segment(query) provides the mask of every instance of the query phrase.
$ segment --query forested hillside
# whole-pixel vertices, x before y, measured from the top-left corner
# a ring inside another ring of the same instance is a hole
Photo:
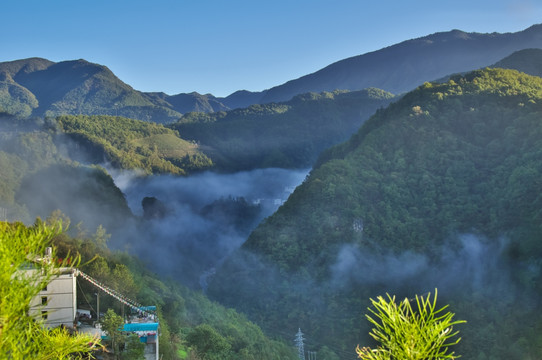
[[[45,125],[41,122],[28,121],[10,117],[0,119],[0,193],[0,208],[3,220],[31,222],[38,216],[45,217],[58,208],[70,216],[75,223],[82,222],[83,227],[91,229],[101,224],[111,230],[131,219],[132,215],[124,196],[105,169],[92,163],[82,165],[76,161],[76,150],[68,151],[66,142],[58,139],[59,135],[47,130],[51,123]]]
[[[294,331],[299,325],[317,348],[326,345],[342,359],[353,358],[356,344],[367,344],[368,325],[362,317],[370,298],[387,292],[407,296],[439,289],[441,301],[449,303],[458,317],[468,322],[460,328],[463,339],[456,351],[469,359],[537,359],[540,347],[540,259],[542,255],[540,179],[542,175],[542,79],[510,70],[486,69],[455,77],[443,84],[427,83],[371,117],[349,141],[325,152],[307,179],[275,214],[263,222],[251,235],[240,251],[219,270],[209,289],[213,297],[247,312],[250,318],[272,331]]]
[[[200,171],[212,166],[212,162],[201,152],[195,144],[181,139],[178,133],[161,125],[121,117],[105,116],[80,116],[61,116],[56,119],[56,124],[61,131],[66,134],[76,143],[75,147],[81,147],[80,152],[87,161],[98,164],[106,161],[111,163],[115,168],[124,169],[140,170],[150,174],[166,173],[179,175],[188,173],[192,171]],[[74,156],[78,152],[72,152]]]
[[[60,162],[62,158],[52,140],[51,135],[43,132],[17,132],[15,128],[9,127],[0,133],[0,175],[0,208],[6,209],[9,213],[9,219],[17,219],[25,221],[32,220],[28,216],[28,212],[24,205],[19,203],[15,200],[17,192],[21,183],[25,177],[53,164]],[[1,124],[7,122],[7,120],[3,120]]]
[[[379,108],[386,106],[394,99],[394,95],[378,89],[367,89],[362,91],[352,92],[337,91],[332,93],[325,92],[320,94],[311,93],[300,95],[287,102],[262,105],[253,105],[247,108],[209,114],[201,113],[188,113],[171,127],[179,131],[183,138],[196,141],[201,145],[200,149],[213,160],[219,169],[230,171],[269,167],[295,168],[310,167],[314,162],[321,151],[346,139],[359,128],[362,123]]]
[[[160,123],[175,122],[184,112],[197,111],[210,112],[230,109],[211,94],[202,95],[195,92],[171,96],[163,93],[147,93],[138,91],[120,80],[107,67],[89,62],[82,59],[55,63],[40,57],[0,63],[0,107],[9,114],[23,117],[34,116],[45,116],[54,117],[60,115],[113,115]]]
[[[542,76],[542,49],[526,49],[517,51],[494,64],[490,67],[512,69],[520,71],[530,75],[537,76]]]

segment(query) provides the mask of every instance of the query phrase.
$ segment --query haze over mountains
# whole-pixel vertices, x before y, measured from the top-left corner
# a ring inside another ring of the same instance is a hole
[[[467,33],[459,30],[437,33],[420,38],[406,41],[377,51],[341,60],[313,73],[261,92],[238,91],[226,97],[216,97],[211,94],[185,93],[170,96],[164,93],[147,93],[136,90],[116,77],[107,67],[82,60],[66,61],[55,63],[45,59],[33,58],[0,63],[0,106],[4,112],[21,116],[54,116],[62,114],[117,115],[148,121],[163,123],[173,122],[186,112],[213,112],[273,102],[286,101],[301,93],[341,90],[359,90],[374,87],[396,94],[411,90],[426,81],[431,81],[453,73],[467,71],[491,65],[515,51],[528,48],[542,48],[542,25],[536,25],[517,33],[493,34]]]

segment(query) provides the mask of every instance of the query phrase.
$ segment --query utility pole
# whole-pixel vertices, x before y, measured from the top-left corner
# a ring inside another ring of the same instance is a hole
[[[97,297],[97,320],[99,323],[100,317],[100,306],[99,291],[96,293],[95,293]]]
[[[298,356],[300,360],[305,360],[304,347],[304,341],[303,334],[299,328],[298,332],[294,341],[298,349]]]

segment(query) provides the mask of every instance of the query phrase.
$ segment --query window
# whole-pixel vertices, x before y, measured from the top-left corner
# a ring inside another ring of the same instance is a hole
[[[42,311],[41,314],[42,314],[42,318],[43,320],[47,320],[48,317],[47,312],[48,311]]]
[[[41,303],[42,305],[46,305],[47,303],[47,298],[48,297],[45,296],[41,297]]]

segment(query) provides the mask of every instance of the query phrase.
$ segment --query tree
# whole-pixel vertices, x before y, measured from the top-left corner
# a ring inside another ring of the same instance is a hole
[[[117,356],[117,360],[120,356],[120,344],[125,342],[125,337],[122,333],[122,327],[124,323],[123,318],[115,313],[112,309],[108,309],[101,321],[102,328],[110,339],[111,345],[113,352]]]
[[[211,326],[207,324],[201,324],[195,328],[187,335],[186,340],[189,346],[195,347],[197,355],[202,359],[225,359],[231,348],[231,344]]]
[[[458,343],[461,338],[451,339],[459,333],[453,330],[453,326],[466,321],[453,321],[454,314],[450,312],[443,313],[448,305],[436,310],[437,290],[435,290],[435,295],[432,301],[430,292],[426,298],[415,296],[417,311],[412,308],[410,299],[406,298],[397,305],[394,298],[388,294],[388,301],[380,296],[376,300],[370,299],[375,309],[368,308],[375,317],[366,314],[367,319],[375,326],[369,334],[381,344],[376,350],[366,347],[356,349],[359,358],[366,360],[388,360],[395,359],[414,360],[437,359],[454,359],[458,357],[452,352],[448,352],[449,347]]]
[[[99,340],[91,336],[82,334],[70,335],[67,330],[62,328],[48,329],[43,326],[43,321],[40,316],[34,316],[35,312],[30,311],[31,300],[54,278],[56,271],[59,267],[68,267],[69,260],[58,261],[54,247],[52,252],[51,261],[44,261],[43,256],[53,237],[61,232],[61,225],[47,225],[39,220],[33,227],[27,227],[20,223],[12,223],[0,222],[0,353],[8,359],[59,359],[78,358],[91,353],[94,347],[99,345]]]
[[[145,344],[140,341],[138,335],[133,333],[128,335],[126,339],[126,344],[125,349],[122,354],[122,359],[129,360],[145,360],[144,352],[145,348]]]

